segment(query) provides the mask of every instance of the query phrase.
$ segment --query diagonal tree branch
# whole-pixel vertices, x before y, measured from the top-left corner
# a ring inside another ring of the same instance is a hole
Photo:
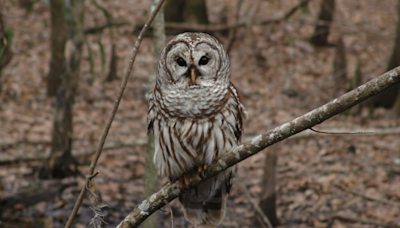
[[[259,152],[269,146],[300,132],[310,128],[320,123],[371,97],[400,82],[400,66],[360,86],[324,105],[318,108],[313,110],[308,113],[267,132],[257,136],[250,141],[238,147],[231,152],[225,154],[216,162],[209,167],[206,178],[202,179],[197,175],[192,175],[191,180],[190,189],[207,179],[216,175],[220,172]],[[173,183],[169,183],[158,192],[146,199],[133,210],[118,226],[118,228],[137,227],[150,215],[166,204],[164,202],[169,202],[179,196],[182,191],[177,182]]]

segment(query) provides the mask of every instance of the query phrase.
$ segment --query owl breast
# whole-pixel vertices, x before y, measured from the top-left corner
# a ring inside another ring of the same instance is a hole
[[[184,88],[180,87],[173,88],[163,94],[157,94],[162,101],[160,104],[161,111],[167,116],[171,117],[188,118],[200,118],[212,115],[219,111],[223,108],[227,101],[229,97],[228,93],[228,89],[220,85],[214,84],[215,85],[203,86],[193,85],[189,87]]]
[[[191,168],[204,164],[210,164],[222,155],[239,145],[243,113],[245,112],[241,105],[238,101],[233,86],[231,88],[224,90],[217,87],[213,87],[198,89],[192,89],[183,93],[177,93],[181,96],[175,95],[175,92],[170,92],[161,99],[156,98],[162,94],[157,95],[160,91],[156,88],[149,101],[151,105],[149,112],[150,121],[149,125],[153,130],[155,141],[155,151],[154,162],[160,171],[162,175],[168,176],[173,179],[178,177],[187,172],[191,172]],[[204,92],[212,89],[221,89],[210,95]],[[174,110],[174,105],[181,106]]]

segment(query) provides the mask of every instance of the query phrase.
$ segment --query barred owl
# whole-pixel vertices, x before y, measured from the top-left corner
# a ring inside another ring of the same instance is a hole
[[[183,33],[173,38],[162,51],[157,69],[155,89],[149,98],[148,123],[148,129],[154,133],[155,145],[154,163],[162,175],[168,176],[172,181],[180,179],[181,189],[190,184],[188,174],[195,172],[204,173],[209,165],[225,153],[230,151],[239,145],[242,132],[242,120],[247,117],[247,112],[239,100],[238,94],[230,79],[230,62],[227,54],[218,40],[210,35],[202,33]],[[227,196],[235,178],[238,169],[234,166],[207,180],[195,188],[184,192],[179,198],[184,210],[185,218],[196,227],[216,227],[222,222],[225,216]]]

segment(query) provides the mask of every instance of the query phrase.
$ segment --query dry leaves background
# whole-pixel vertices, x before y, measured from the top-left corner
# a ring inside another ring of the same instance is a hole
[[[329,224],[335,214],[400,227],[400,142],[398,134],[372,135],[320,135],[286,140],[280,143],[278,164],[277,211],[282,227],[377,227],[377,225],[357,223],[339,220]],[[314,48],[307,41],[313,32],[320,1],[310,1],[307,10],[301,10],[288,20],[277,24],[256,25],[259,21],[280,17],[298,3],[294,0],[276,1],[243,0],[239,20],[249,22],[249,26],[238,30],[237,39],[230,54],[232,65],[232,80],[243,96],[243,102],[251,118],[245,122],[245,140],[305,113],[345,92],[348,88],[348,82],[338,83],[332,75],[335,47]],[[12,45],[14,57],[3,73],[4,90],[0,98],[0,198],[6,197],[41,182],[36,176],[36,172],[50,152],[49,144],[54,112],[54,99],[47,98],[45,92],[50,54],[50,20],[49,5],[39,1],[28,15],[12,1],[2,1],[6,26],[15,30]],[[110,205],[105,210],[107,227],[114,227],[142,199],[146,134],[146,84],[153,67],[152,38],[144,38],[131,78],[106,142],[106,146],[97,168],[101,172],[96,178],[97,188],[102,204]],[[364,82],[384,72],[394,43],[396,21],[396,0],[373,0],[353,1],[337,0],[330,40],[333,44],[340,36],[344,39],[348,67],[347,74],[349,82],[355,73],[359,61]],[[79,88],[74,111],[74,133],[73,152],[81,164],[79,171],[86,175],[90,159],[117,93],[120,82],[105,83],[111,52],[110,32],[108,28],[100,35],[108,59],[102,67],[98,35],[88,35],[94,62],[94,75],[90,73],[89,52],[84,48]],[[76,183],[55,196],[31,206],[19,204],[5,210],[1,213],[0,227],[42,227],[46,224],[54,224],[56,228],[64,225],[83,182],[83,177],[64,179],[62,183]],[[104,1],[97,1],[112,14],[115,22],[128,22],[132,24],[117,29],[118,76],[123,75],[136,37],[132,32],[134,27],[144,22],[150,8],[150,1]],[[318,129],[351,131],[358,128],[389,129],[399,126],[399,120],[387,117],[387,111],[379,109],[371,114],[364,108],[360,115],[339,115],[321,125]],[[240,187],[234,184],[223,227],[261,227],[254,210]],[[261,153],[241,163],[239,179],[257,200],[263,186],[261,180],[265,154]],[[236,1],[207,0],[209,18],[212,23],[235,23]],[[90,1],[86,1],[85,28],[95,27],[106,23],[104,16]],[[89,200],[85,199],[77,219],[76,227],[86,227],[93,216]],[[172,206],[175,227],[187,227],[179,204],[173,201]],[[397,205],[388,205],[358,197],[338,186],[375,198],[392,202]],[[158,211],[160,227],[170,227],[168,209]],[[225,44],[228,40],[217,32],[217,37]],[[160,178],[160,186],[166,182],[166,178]]]

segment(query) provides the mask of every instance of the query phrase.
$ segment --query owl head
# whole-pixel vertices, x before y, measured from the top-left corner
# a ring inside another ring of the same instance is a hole
[[[223,48],[222,44],[214,37],[204,33],[183,33],[176,36],[167,43],[161,54],[157,70],[157,83],[160,89],[177,88],[187,89],[194,88],[209,87],[218,84],[218,85],[226,88],[229,86],[230,72],[230,62],[228,56]]]

